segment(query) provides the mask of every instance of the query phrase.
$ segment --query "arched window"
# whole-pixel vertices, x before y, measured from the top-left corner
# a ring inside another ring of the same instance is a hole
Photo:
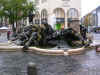
[[[35,0],[35,4],[39,4],[39,0]]]
[[[39,12],[36,12],[35,19],[35,24],[40,24],[40,16]]]
[[[41,0],[41,3],[43,3],[47,2],[47,0]]]
[[[64,23],[65,21],[65,13],[63,9],[61,8],[56,8],[54,11],[55,17],[56,15],[56,20],[57,22]]]
[[[61,28],[64,29],[65,25],[65,13],[63,9],[61,8],[56,8],[54,11],[54,13],[56,17],[56,23],[60,23],[61,24]]]
[[[68,11],[68,18],[79,18],[78,11],[78,10],[74,8],[70,8]]]
[[[47,24],[48,14],[46,8],[45,10],[44,8],[41,12],[41,23],[43,24],[45,21]]]

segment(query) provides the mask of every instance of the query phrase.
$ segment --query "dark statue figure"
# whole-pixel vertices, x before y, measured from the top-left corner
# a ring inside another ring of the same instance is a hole
[[[77,34],[76,36],[77,32],[76,32],[72,29],[71,28],[62,30],[61,30],[58,35],[58,32],[53,30],[51,26],[49,24],[45,23],[43,27],[40,26],[36,24],[24,27],[23,32],[21,32],[18,36],[17,34],[17,38],[15,38],[20,40],[20,45],[24,46],[23,49],[25,51],[27,51],[28,47],[31,46],[38,46],[36,47],[42,46],[40,47],[49,46],[56,46],[57,44],[57,42],[54,42],[58,40],[59,36],[62,36],[63,41],[64,40],[70,45],[74,42],[72,41],[80,40],[80,38]]]

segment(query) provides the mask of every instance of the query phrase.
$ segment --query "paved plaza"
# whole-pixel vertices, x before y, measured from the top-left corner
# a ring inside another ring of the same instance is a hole
[[[96,53],[95,50],[91,50],[86,52],[81,55],[65,56],[49,56],[41,55],[33,53],[29,53],[17,52],[0,52],[0,75],[27,75],[27,66],[29,62],[33,62],[36,63],[38,71],[38,75],[100,75],[100,66],[99,68],[100,62],[100,53]]]
[[[38,55],[33,53],[29,53],[15,52],[14,53],[4,52],[0,53],[0,75],[28,75],[26,74],[27,70],[27,65],[29,62],[33,62],[37,64],[38,71],[38,75],[100,75],[100,66],[99,68],[100,62],[99,57],[100,59],[100,54],[94,53],[96,52],[92,50],[92,51],[87,52],[82,55],[68,56],[48,56]]]

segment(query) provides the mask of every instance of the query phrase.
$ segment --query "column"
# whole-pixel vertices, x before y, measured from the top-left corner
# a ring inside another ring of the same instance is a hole
[[[68,21],[67,10],[65,10],[65,29],[69,28],[68,27]]]

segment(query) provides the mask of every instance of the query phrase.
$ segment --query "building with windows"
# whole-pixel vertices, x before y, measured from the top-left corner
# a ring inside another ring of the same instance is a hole
[[[100,6],[98,7],[94,10],[96,16],[95,21],[95,25],[99,26],[100,28]]]
[[[88,14],[83,17],[82,16],[81,22],[82,24],[93,27],[98,26],[100,27],[100,6],[98,7],[92,11],[88,13]]]
[[[61,23],[64,28],[67,28],[72,26],[75,27],[77,27],[77,25],[79,22],[81,15],[81,0],[34,0],[36,1],[36,5],[37,9],[35,19],[35,23],[40,24],[44,24],[42,23],[46,22],[50,24],[50,19],[49,21],[50,17],[51,16],[54,14],[56,18],[56,23]],[[75,25],[73,26],[73,22]]]

